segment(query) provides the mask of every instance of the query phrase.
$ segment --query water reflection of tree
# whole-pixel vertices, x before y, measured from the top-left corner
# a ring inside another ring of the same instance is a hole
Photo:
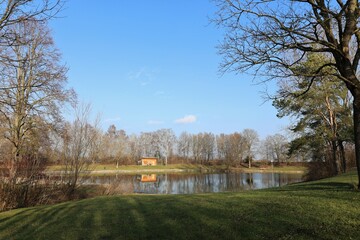
[[[85,181],[85,184],[100,185],[104,187],[106,194],[118,194],[136,192],[134,193],[169,194],[187,194],[211,192],[239,191],[253,189],[273,187],[280,187],[286,184],[301,180],[301,176],[295,175],[272,173],[233,173],[211,174],[165,174],[157,175],[157,182],[151,182],[143,183],[138,180],[136,175],[127,175],[97,176],[88,177]]]
[[[134,176],[130,175],[125,175],[117,174],[115,175],[91,176],[87,176],[82,178],[83,184],[88,185],[102,186],[101,187],[103,196],[104,195],[112,195],[116,194],[133,193],[134,191],[134,187],[133,180]]]

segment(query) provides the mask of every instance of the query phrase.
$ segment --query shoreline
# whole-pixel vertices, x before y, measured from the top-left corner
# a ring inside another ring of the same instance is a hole
[[[228,169],[200,168],[184,168],[186,169],[178,168],[161,169],[159,168],[150,169],[113,169],[95,170],[91,170],[81,173],[85,174],[94,175],[104,174],[102,175],[125,174],[144,174],[149,173],[147,174],[154,173],[152,174],[159,173],[215,173],[213,174],[220,173],[277,173],[298,174],[303,174],[307,171],[303,170],[291,170],[275,168],[274,169],[268,168],[264,169],[254,168],[249,169],[247,168],[234,168],[227,170]],[[53,175],[60,175],[65,172],[61,170],[47,170],[46,172]]]

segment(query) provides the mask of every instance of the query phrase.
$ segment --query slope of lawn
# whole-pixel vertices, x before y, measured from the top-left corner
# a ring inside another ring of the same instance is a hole
[[[21,209],[0,213],[0,239],[360,239],[360,193],[354,190],[354,183],[358,179],[353,172],[337,177],[315,182],[296,184],[278,189],[272,189],[234,193],[187,195],[128,195],[100,197],[48,206]]]

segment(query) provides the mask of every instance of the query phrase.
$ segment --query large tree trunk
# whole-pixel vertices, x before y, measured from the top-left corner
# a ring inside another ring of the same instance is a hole
[[[19,148],[17,147],[13,147],[13,152],[12,156],[9,161],[9,168],[8,166],[9,172],[9,183],[14,186],[16,186],[15,185],[17,181],[18,171],[19,166],[19,162],[21,157],[19,153]]]
[[[353,115],[354,127],[355,147],[356,164],[357,168],[358,178],[358,189],[360,189],[360,93],[359,96],[354,96],[353,107]]]
[[[334,139],[332,142],[331,140],[332,152],[332,157],[331,161],[332,167],[332,175],[336,175],[340,172],[338,170],[338,166],[337,159],[338,161],[337,154],[337,143]]]
[[[338,144],[340,152],[341,168],[341,169],[344,174],[347,170],[346,159],[345,155],[345,151],[343,143],[343,141],[339,140],[338,139]]]

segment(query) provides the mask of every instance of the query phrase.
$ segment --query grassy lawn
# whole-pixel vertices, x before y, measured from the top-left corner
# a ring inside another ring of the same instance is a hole
[[[68,202],[51,206],[45,206],[8,211],[0,214],[0,239],[360,239],[360,192],[353,190],[357,177],[353,172],[342,176],[309,183],[296,184],[278,189],[272,189],[234,193],[187,195],[128,195],[101,197],[72,202]]]
[[[177,169],[184,170],[197,171],[201,169],[222,169],[226,167],[222,166],[206,166],[195,164],[178,164],[160,165],[152,166],[130,165],[121,165],[117,168],[115,164],[93,164],[89,166],[89,170],[90,169],[94,171],[109,170],[123,170],[128,171],[151,170],[149,171],[156,170],[172,170]],[[61,170],[65,167],[61,165],[52,165],[47,168],[47,169],[51,171]]]
[[[190,164],[176,164],[162,165],[150,166],[132,165],[120,166],[117,169],[115,164],[111,165],[112,164],[97,164],[92,166],[91,167],[95,170],[130,170],[128,171],[135,170],[157,170],[155,169],[164,170],[178,169],[185,170],[196,170],[200,168],[200,165]]]

